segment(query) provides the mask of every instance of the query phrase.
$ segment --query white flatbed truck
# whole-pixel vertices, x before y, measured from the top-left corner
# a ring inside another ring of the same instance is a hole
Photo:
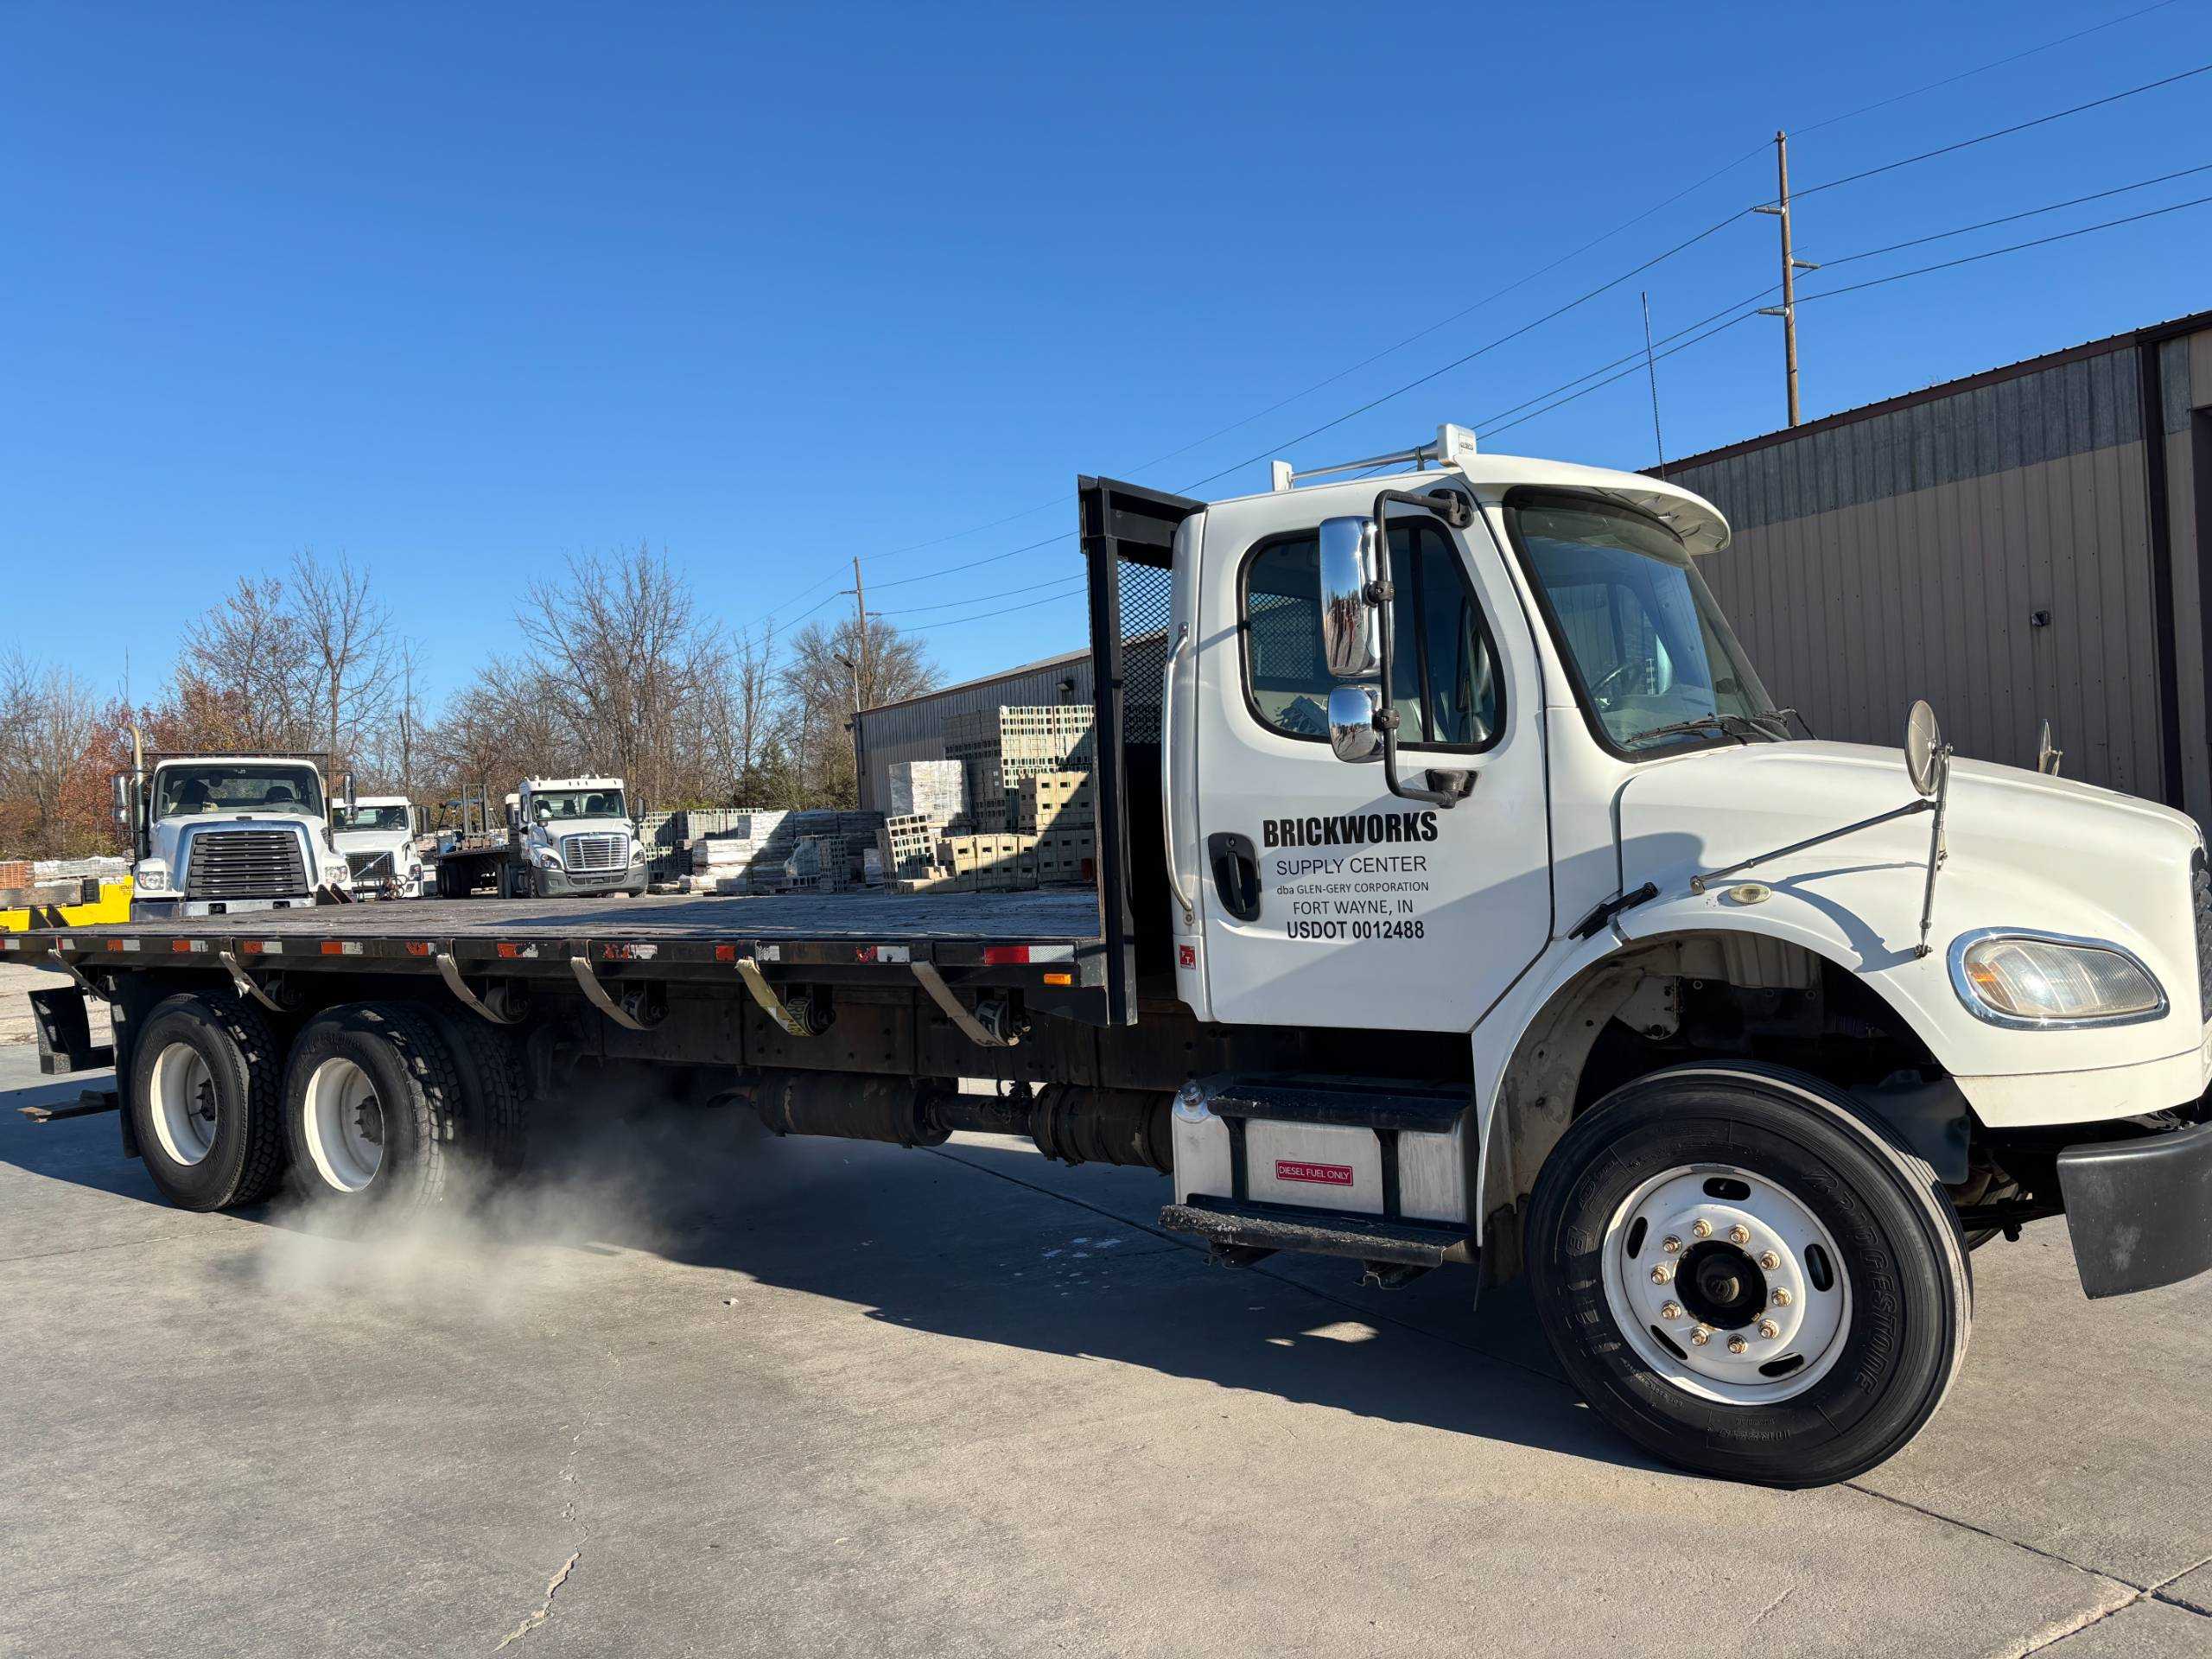
[[[1687,1468],[1783,1486],[1846,1480],[1904,1446],[1937,1408],[1963,1357],[1973,1306],[1968,1249],[2063,1211],[2088,1295],[2171,1283],[2212,1266],[2212,903],[2200,830],[2177,812],[2068,780],[1951,758],[1921,709],[1902,752],[1799,739],[1771,704],[1696,569],[1730,534],[1705,500],[1650,477],[1479,453],[1448,426],[1433,444],[1210,505],[1094,478],[1078,484],[1096,678],[1097,892],[448,902],[41,931],[4,945],[69,969],[82,990],[40,994],[41,1040],[52,1069],[115,1063],[125,1143],[175,1203],[213,1210],[295,1189],[338,1205],[431,1203],[457,1159],[512,1166],[532,1098],[619,1068],[656,1067],[681,1098],[755,1110],[773,1130],[930,1145],[963,1128],[1029,1135],[1048,1156],[1149,1167],[1173,1179],[1160,1219],[1236,1267],[1283,1250],[1343,1256],[1384,1287],[1446,1265],[1472,1269],[1470,1288],[1524,1271],[1560,1364],[1597,1410],[1636,1443]],[[85,995],[114,1005],[112,1052],[86,1037]]]

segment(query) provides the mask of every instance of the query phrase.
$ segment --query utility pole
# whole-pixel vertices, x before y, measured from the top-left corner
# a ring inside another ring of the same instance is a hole
[[[854,589],[858,638],[857,645],[859,661],[855,667],[855,696],[856,715],[860,707],[861,679],[868,674],[869,658],[868,640],[860,561],[856,556],[852,562],[855,584]]]
[[[1783,323],[1789,426],[1795,427],[1801,423],[1794,279],[1796,271],[1819,269],[1816,264],[1798,259],[1794,256],[1786,132],[1777,130],[1775,139],[1777,159],[1778,196],[1775,203],[1760,206],[1754,211],[1776,216],[1779,222],[1783,304],[1777,308],[1761,308],[1761,315],[1779,316]]]

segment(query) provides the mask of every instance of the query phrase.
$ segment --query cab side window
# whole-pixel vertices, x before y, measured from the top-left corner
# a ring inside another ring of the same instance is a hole
[[[1391,527],[1390,541],[1395,619],[1392,698],[1400,715],[1402,743],[1477,752],[1494,743],[1502,719],[1502,694],[1493,643],[1453,543],[1438,525],[1413,522]],[[1321,657],[1318,581],[1319,534],[1304,532],[1262,543],[1247,556],[1243,586],[1244,666],[1249,702],[1262,725],[1284,734],[1325,741],[1327,695],[1335,683]]]

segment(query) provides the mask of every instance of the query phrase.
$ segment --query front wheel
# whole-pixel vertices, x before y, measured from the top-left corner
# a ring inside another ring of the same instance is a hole
[[[1804,1487],[1850,1479],[1902,1449],[1936,1412],[1962,1358],[1970,1326],[1971,1297],[1963,1241],[1933,1173],[1865,1122],[1840,1091],[1816,1078],[1774,1067],[1675,1068],[1631,1083],[1582,1115],[1554,1149],[1538,1179],[1529,1215],[1529,1261],[1539,1313],[1560,1365],[1601,1415],[1651,1453],[1699,1471],[1777,1486]]]

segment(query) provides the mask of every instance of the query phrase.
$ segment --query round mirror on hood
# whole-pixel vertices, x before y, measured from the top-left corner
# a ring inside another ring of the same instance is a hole
[[[1909,776],[1916,791],[1923,798],[1932,797],[1937,789],[1942,742],[1936,717],[1926,700],[1916,700],[1908,711],[1904,747]]]

